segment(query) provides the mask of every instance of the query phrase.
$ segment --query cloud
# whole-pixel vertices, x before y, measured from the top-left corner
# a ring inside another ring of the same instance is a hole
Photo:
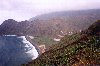
[[[2,0],[4,1],[0,2],[0,7],[1,5],[0,10],[2,9],[3,10],[36,10],[34,11],[39,10],[44,10],[42,9],[46,10],[50,9],[49,10],[51,9],[52,10],[67,10],[68,7],[68,9],[72,8],[70,9],[75,9],[75,7],[78,7],[83,8],[81,7],[88,8],[85,6],[90,6],[88,7],[94,6],[95,8],[95,5],[100,4],[100,1],[98,0]]]
[[[28,19],[37,15],[46,13],[56,11],[72,10],[74,10],[87,9],[100,8],[100,0],[2,0],[0,3],[0,20],[1,22],[5,20],[4,19],[12,18],[17,20],[19,21]]]

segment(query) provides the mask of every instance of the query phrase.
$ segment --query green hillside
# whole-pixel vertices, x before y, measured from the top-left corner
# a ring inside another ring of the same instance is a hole
[[[44,53],[39,57],[35,60],[23,66],[83,66],[81,65],[85,66],[83,65],[88,66],[97,66],[97,65],[99,66],[100,64],[100,44],[99,46],[100,42],[100,20],[99,20],[93,24],[86,30],[79,34],[75,34],[71,36],[65,36],[57,46],[54,46],[54,48]]]

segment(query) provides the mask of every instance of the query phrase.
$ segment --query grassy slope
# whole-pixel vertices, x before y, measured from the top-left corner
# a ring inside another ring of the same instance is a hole
[[[28,64],[25,65],[28,66],[70,66],[74,65],[72,66],[78,65],[76,66],[87,65],[87,66],[94,65],[92,66],[100,65],[100,44],[99,46],[100,42],[100,35],[95,35],[96,33],[94,35],[94,33],[91,35],[92,34],[88,35],[90,34],[78,34],[79,37],[75,40],[76,39],[72,39],[72,38],[76,38],[72,36],[77,36],[77,34],[69,37],[72,37],[68,39],[68,37],[63,39],[61,43],[60,41],[60,45],[57,46],[57,49],[56,47],[47,52],[46,52],[39,57],[35,60],[31,62]],[[99,31],[97,32],[100,33],[100,28],[96,27],[96,28],[97,28],[99,29],[95,31]],[[92,25],[93,29],[92,27],[93,31],[94,31],[95,28],[95,26]],[[90,32],[91,33],[92,29],[91,31],[89,28]],[[99,23],[100,23],[100,21],[98,22]],[[100,24],[97,26],[99,26]]]
[[[37,37],[31,40],[37,43],[39,45],[46,45],[44,46],[48,47],[52,45],[58,43],[51,38],[46,36],[41,36]]]

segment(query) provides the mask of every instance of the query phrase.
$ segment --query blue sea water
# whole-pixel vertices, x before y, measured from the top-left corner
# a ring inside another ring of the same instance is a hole
[[[27,63],[32,60],[36,59],[38,57],[38,53],[36,49],[30,42],[26,40],[25,36],[21,36],[11,35],[13,36],[10,35],[6,36],[8,35],[4,36],[0,36],[0,66],[21,66],[21,64],[23,64]]]

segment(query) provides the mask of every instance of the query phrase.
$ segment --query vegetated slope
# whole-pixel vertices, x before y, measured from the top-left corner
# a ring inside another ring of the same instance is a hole
[[[44,14],[44,15],[37,16],[33,18],[28,21],[24,21],[18,22],[12,19],[6,20],[0,25],[0,35],[6,34],[9,35],[23,35],[27,36],[25,35],[36,37],[35,39],[30,39],[31,41],[36,42],[36,44],[40,45],[43,44],[47,46],[49,46],[56,43],[54,40],[54,38],[59,39],[61,39],[61,36],[68,35],[71,33],[73,34],[77,32],[79,32],[85,29],[90,25],[96,21],[96,20],[100,19],[100,9],[91,9],[93,10],[89,10],[73,11],[68,11],[56,12],[48,14]],[[45,38],[46,36],[46,40]]]
[[[91,66],[91,65],[93,66],[100,65],[100,44],[99,46],[100,42],[100,20],[98,20],[98,21],[91,25],[88,29],[84,31],[80,34],[79,33],[80,37],[81,38],[79,38],[75,41],[71,43],[67,44],[68,42],[67,40],[63,40],[66,42],[63,42],[65,43],[61,42],[63,46],[61,47],[59,46],[57,50],[56,48],[52,50],[52,48],[50,51],[46,52],[39,57],[35,60],[26,65],[27,66],[67,66],[65,65],[70,66],[80,66],[84,65]],[[67,39],[66,36],[65,38]],[[72,41],[71,39],[70,41]]]
[[[0,35],[26,35],[27,33],[26,34],[27,30],[26,30],[30,24],[28,21],[26,21],[18,22],[12,19],[7,19],[9,20],[5,20],[0,26]]]
[[[47,14],[40,15],[30,19],[31,22],[35,22],[35,26],[36,24],[39,29],[38,31],[41,31],[36,34],[41,33],[41,35],[45,35],[56,36],[59,34],[61,34],[62,36],[61,30],[64,34],[68,34],[68,32],[74,32],[72,33],[79,32],[81,30],[88,28],[91,24],[97,20],[99,20],[100,18],[100,9],[95,9],[97,10],[93,9],[91,10],[87,10],[73,11],[69,11],[55,12]]]

